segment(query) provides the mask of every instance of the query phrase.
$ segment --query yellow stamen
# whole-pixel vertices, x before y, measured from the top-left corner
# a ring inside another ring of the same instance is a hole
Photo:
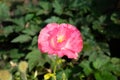
[[[57,42],[59,43],[63,41],[65,37],[62,35],[61,35],[57,37]]]

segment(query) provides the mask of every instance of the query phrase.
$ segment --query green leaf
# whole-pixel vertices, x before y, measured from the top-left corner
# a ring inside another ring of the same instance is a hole
[[[16,43],[16,42],[23,43],[30,41],[32,38],[28,35],[22,35],[24,34],[20,35],[12,40],[11,42]]]
[[[27,14],[25,17],[25,21],[27,21],[31,20],[34,16],[34,14]]]
[[[111,62],[114,64],[120,64],[120,59],[118,58],[113,57],[112,59],[111,57]]]
[[[34,36],[31,44],[32,46],[37,44],[37,36]]]
[[[31,36],[35,35],[35,31],[34,33],[33,31],[29,29],[26,29],[22,31],[24,34],[33,35]]]
[[[99,69],[109,62],[110,60],[110,58],[108,57],[98,57],[93,63],[93,67],[99,70]]]
[[[45,20],[46,23],[58,22],[57,21],[61,18],[54,16],[51,17]]]
[[[100,47],[102,52],[103,52],[110,56],[111,55],[110,52],[108,43],[102,42],[98,42],[98,44]]]
[[[110,71],[114,73],[115,75],[120,76],[120,60],[117,58],[112,58],[110,62],[106,64],[103,68],[103,70],[108,71]]]
[[[41,1],[40,1],[39,5],[46,11],[48,11],[51,7],[51,6],[49,2]]]
[[[88,60],[91,62],[94,62],[98,57],[98,53],[90,51],[89,53],[88,51],[89,56]]]
[[[74,19],[73,21],[70,17],[69,19],[69,23],[74,25]]]
[[[9,36],[11,32],[12,33],[14,31],[14,27],[12,26],[8,26],[2,29],[4,29],[4,34],[7,38],[8,34]]]
[[[36,15],[40,15],[44,14],[44,10],[40,9],[42,10],[39,10],[36,14]]]
[[[17,33],[21,32],[24,28],[23,26],[18,26],[14,25],[15,28],[14,29],[15,32]]]
[[[58,17],[54,16],[51,17],[45,20],[46,23],[50,23],[54,22],[61,23],[66,22],[66,21]]]
[[[35,49],[29,53],[28,54],[26,57],[27,60],[28,58],[29,70],[30,71],[36,66],[41,66],[42,67],[46,61],[47,59],[46,60],[46,55],[39,53],[41,52],[37,49]]]
[[[111,16],[111,20],[116,24],[120,24],[119,15],[115,13],[114,12]]]
[[[1,20],[5,20],[5,19],[9,18],[9,7],[4,3],[0,2],[0,22]]]
[[[105,65],[103,70],[108,71],[110,71],[114,73],[115,75],[120,76],[120,64],[116,64],[110,63]]]
[[[35,25],[33,25],[31,24],[30,26],[22,31],[24,34],[27,34],[31,36],[35,35],[40,29],[39,26]]]
[[[96,72],[94,75],[96,80],[117,80],[117,77],[113,75],[112,74],[112,73],[105,71],[101,72]]]
[[[15,59],[19,59],[25,55],[23,54],[18,52],[18,49],[13,49],[11,50],[10,51],[10,55],[9,53],[10,58]]]
[[[70,76],[71,71],[72,73],[71,69],[65,69],[60,71],[55,75],[57,76],[57,80],[68,80],[68,79]]]
[[[61,15],[63,11],[62,7],[58,0],[55,0],[53,4],[54,9],[55,10],[53,11],[59,15]]]
[[[90,62],[86,60],[83,61],[78,65],[82,67],[85,74],[88,75],[92,73],[93,71],[91,67],[90,66]]]
[[[18,27],[19,25],[19,29],[21,27],[23,29],[25,25],[25,22],[24,17],[20,17],[22,18],[16,18],[12,20]]]
[[[99,19],[99,21],[101,24],[104,23],[104,22],[106,18],[106,16],[100,16]]]
[[[96,80],[103,80],[99,72],[96,72],[94,75]]]
[[[87,17],[86,15],[86,21],[89,23],[91,23],[94,19],[92,15],[88,15]]]

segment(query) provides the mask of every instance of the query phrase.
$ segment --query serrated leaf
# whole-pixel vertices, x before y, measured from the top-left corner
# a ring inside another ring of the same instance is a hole
[[[24,33],[29,35],[33,35],[31,36],[35,35],[35,31],[34,33],[33,31],[29,29],[26,29],[22,31]]]
[[[40,29],[39,26],[35,25],[33,25],[31,24],[30,26],[22,31],[24,34],[27,34],[31,36],[35,35]]]
[[[69,22],[70,24],[74,24],[74,19],[73,21],[70,17]]]
[[[16,18],[12,20],[16,25],[18,25],[19,28],[20,26],[23,30],[25,23],[25,21],[23,17],[19,18]]]
[[[94,75],[96,80],[103,80],[99,72],[96,72]]]
[[[40,10],[35,14],[38,15],[44,14],[44,10],[40,9],[42,10]]]
[[[24,28],[25,27],[21,26],[14,25],[14,30],[16,33],[21,32]]]
[[[59,0],[55,0],[53,4],[54,10],[54,12],[58,14],[59,15],[61,15],[63,11],[61,4],[57,1]]]
[[[19,42],[20,43],[24,43],[30,41],[32,38],[28,35],[19,35],[18,37],[14,38],[11,42],[15,43]]]
[[[105,21],[106,17],[107,16],[100,16],[99,19],[99,21],[101,24]]]
[[[97,72],[93,75],[95,75],[95,79],[98,80],[117,80],[117,77],[112,74],[112,73],[105,71],[101,72]]]
[[[117,63],[112,63],[106,64],[103,68],[103,70],[112,72],[117,75],[120,76],[120,63],[119,62]]]
[[[86,61],[83,61],[78,65],[82,67],[85,74],[87,75],[91,74],[93,70],[92,69],[90,66],[90,62],[85,60]]]
[[[5,19],[9,18],[9,7],[4,3],[0,2],[0,22],[1,20],[5,20]]]
[[[53,16],[45,20],[46,24],[47,23],[57,22],[60,18]]]
[[[9,53],[10,58],[14,59],[18,59],[24,56],[24,54],[18,52],[18,49],[13,49],[11,50],[10,51],[10,55]]]
[[[45,20],[46,23],[50,23],[54,22],[61,23],[66,22],[66,21],[58,17],[54,16],[51,17]]]
[[[38,4],[43,8],[43,9],[47,11],[48,10],[50,9],[50,4],[48,2],[42,1]]]
[[[98,43],[102,51],[106,53],[106,54],[110,56],[111,55],[109,50],[109,46],[108,43],[104,43],[103,41],[102,43],[100,42]]]
[[[111,57],[111,62],[114,64],[120,64],[120,59],[118,58],[113,57],[112,59]]]
[[[89,53],[88,51],[88,54],[91,53],[89,56],[88,60],[92,62],[94,62],[96,59],[98,54],[95,52],[90,51]]]
[[[68,77],[70,77],[70,73],[72,72],[71,69],[66,69],[61,71],[60,71],[56,74],[57,78],[57,80],[68,80]]]
[[[96,59],[93,63],[93,67],[99,70],[99,69],[109,62],[111,60],[107,57],[100,57]]]
[[[33,45],[37,44],[37,36],[35,36],[32,41],[31,45],[33,46]]]
[[[29,53],[28,54],[26,57],[26,59],[28,59],[29,68],[30,72],[35,66],[43,66],[46,61],[47,60],[45,55],[41,54],[39,50],[37,49],[35,49]]]
[[[14,31],[14,27],[12,26],[8,26],[4,28],[4,34],[6,37],[11,33]]]
[[[34,14],[27,14],[25,17],[25,21],[27,21],[31,20],[34,16]]]
[[[115,13],[114,12],[111,16],[111,20],[116,24],[120,24],[119,15]]]

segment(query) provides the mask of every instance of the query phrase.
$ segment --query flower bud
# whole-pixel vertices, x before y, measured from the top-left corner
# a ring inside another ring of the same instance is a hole
[[[28,63],[25,61],[21,61],[18,66],[19,71],[23,73],[26,73],[28,67]]]

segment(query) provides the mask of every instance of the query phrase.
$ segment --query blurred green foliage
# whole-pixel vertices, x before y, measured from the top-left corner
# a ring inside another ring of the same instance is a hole
[[[120,39],[120,1],[118,0],[110,0],[109,2],[106,0],[0,0],[0,69],[9,69],[13,75],[14,80],[20,80],[20,72],[17,70],[17,66],[19,62],[23,60],[27,61],[29,65],[29,69],[27,72],[27,76],[28,80],[43,80],[43,75],[48,72],[51,71],[53,63],[53,58],[45,54],[41,54],[37,47],[37,38],[40,30],[48,23],[54,22],[61,23],[69,23],[74,25],[81,31],[83,38],[84,42],[84,46],[83,50],[80,54],[80,56],[78,60],[72,60],[66,59],[66,60],[62,65],[58,66],[57,71],[57,80],[63,80],[61,76],[65,77],[66,80],[116,80],[120,79],[120,58],[114,57],[111,55],[110,50],[109,43],[111,39]]]

